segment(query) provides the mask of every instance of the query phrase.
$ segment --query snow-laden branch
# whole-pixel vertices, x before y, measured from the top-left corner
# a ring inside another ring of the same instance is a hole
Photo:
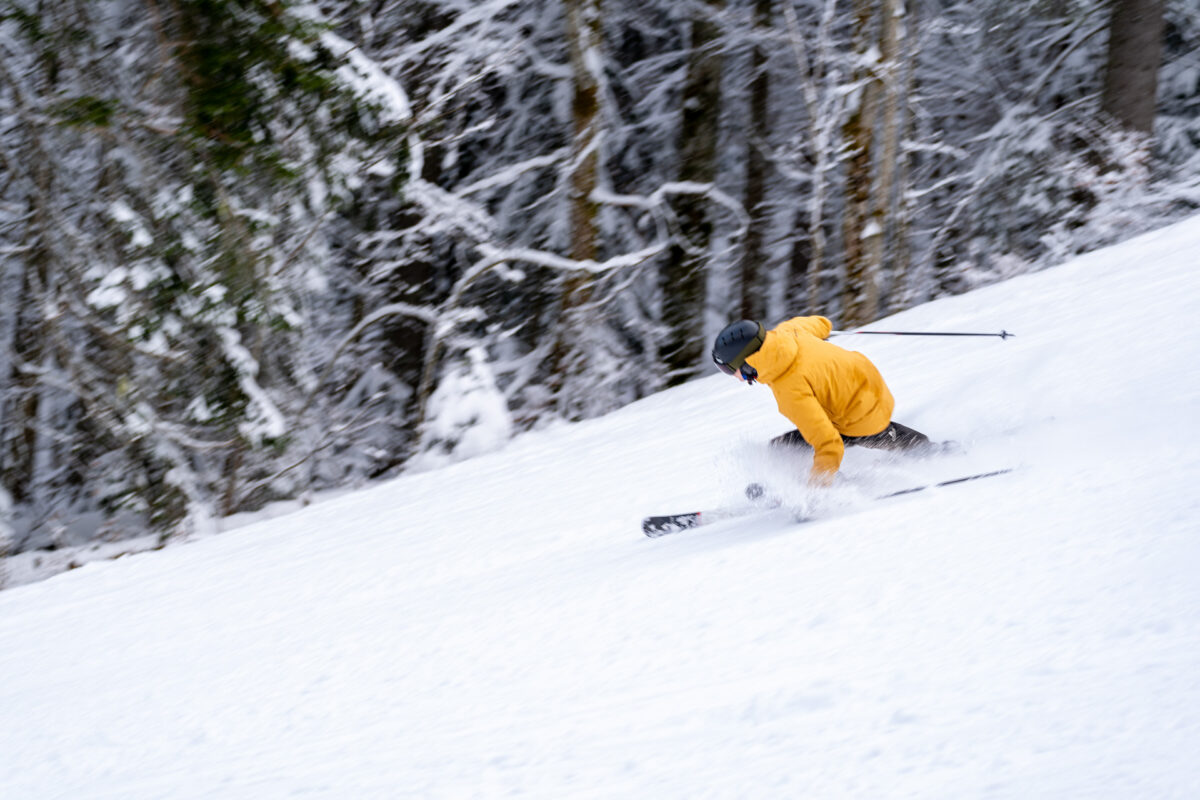
[[[1061,66],[1074,52],[1085,44],[1093,37],[1107,30],[1109,26],[1109,20],[1105,19],[1101,23],[1093,25],[1091,29],[1084,32],[1073,40],[1043,71],[1034,81],[1032,85],[1025,93],[1025,101],[1029,102],[1042,95],[1046,85],[1054,78],[1062,73]],[[1086,19],[1069,28],[1069,35],[1073,35],[1085,26]]]
[[[492,188],[499,185],[510,184],[525,173],[554,165],[567,155],[565,150],[561,148],[548,154],[531,158],[508,166],[489,176],[457,189],[452,193],[456,196],[461,197]]]
[[[258,381],[259,369],[258,361],[241,340],[240,332],[231,327],[219,327],[216,331],[220,339],[226,361],[233,367],[237,375],[239,386],[249,402],[245,419],[239,423],[239,431],[245,439],[257,445],[265,439],[277,439],[287,432],[287,424],[283,414]]]
[[[385,63],[388,68],[403,68],[415,61],[422,59],[427,51],[447,42],[455,41],[463,30],[493,18],[512,7],[520,5],[521,0],[493,0],[481,4],[461,14],[451,23],[432,35],[404,48],[402,52],[391,58]]]
[[[383,121],[394,123],[408,122],[412,116],[411,106],[407,94],[396,80],[387,74],[381,66],[365,55],[358,46],[329,31],[321,35],[321,43],[335,55],[345,59],[346,63],[337,70],[337,77],[360,98],[380,108]]]
[[[650,210],[664,206],[669,195],[691,194],[706,196],[729,209],[744,227],[749,224],[749,215],[737,200],[709,183],[689,181],[666,182],[648,195],[625,195],[598,188],[592,191],[589,198],[594,202],[614,206],[635,208]]]
[[[560,271],[573,272],[585,272],[598,275],[615,270],[639,265],[663,252],[666,247],[665,243],[657,243],[640,250],[612,257],[601,262],[590,260],[576,260],[556,254],[531,248],[494,248],[486,245],[479,248],[486,256],[476,263],[467,274],[472,282],[490,269],[508,262],[521,262]]]
[[[448,229],[458,229],[464,231],[468,237],[477,240],[489,240],[494,234],[494,220],[482,207],[423,179],[417,178],[410,181],[406,186],[406,196],[413,202],[428,212],[429,216],[425,223],[426,231],[433,232]]]
[[[439,314],[437,309],[429,306],[418,306],[401,302],[384,305],[370,313],[357,324],[342,338],[318,379],[309,393],[302,408],[301,413],[308,409],[320,389],[325,383],[331,373],[334,366],[348,347],[368,328],[384,319],[397,316],[403,316],[417,319],[431,326],[437,323]]]
[[[650,196],[657,197],[672,194],[694,194],[706,196],[713,201],[727,208],[739,221],[742,231],[750,225],[750,218],[741,203],[731,196],[711,184],[686,181],[666,183]]]

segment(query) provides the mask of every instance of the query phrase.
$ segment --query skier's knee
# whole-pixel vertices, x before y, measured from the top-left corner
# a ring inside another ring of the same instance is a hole
[[[797,448],[810,449],[810,447],[798,430],[792,430],[782,435],[772,438],[769,443],[770,448],[785,448],[792,449]]]

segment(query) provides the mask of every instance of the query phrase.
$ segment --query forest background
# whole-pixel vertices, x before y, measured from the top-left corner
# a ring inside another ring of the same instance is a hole
[[[165,538],[213,528],[216,518],[485,452],[521,430],[595,416],[707,372],[710,337],[730,319],[820,314],[856,326],[930,299],[1035,270],[1196,212],[1200,205],[1200,0],[411,0],[297,3],[286,0],[0,0],[0,554],[156,533]]]

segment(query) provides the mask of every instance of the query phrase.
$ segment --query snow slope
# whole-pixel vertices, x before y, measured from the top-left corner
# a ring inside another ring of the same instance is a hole
[[[921,461],[851,449],[838,486],[815,498],[786,480],[803,468],[763,456],[762,440],[786,429],[767,390],[715,375],[587,423],[522,436],[500,453],[393,482],[199,542],[103,563],[0,593],[0,798],[560,798],[1196,798],[1200,793],[1200,461],[1196,453],[1200,384],[1200,217],[1062,266],[899,314],[878,328],[1012,330],[1017,339],[924,339],[854,336],[839,342],[875,359],[898,397],[897,420],[966,446],[962,454]],[[732,503],[747,480],[769,476],[795,508],[827,518],[800,526],[781,513],[735,520],[655,541],[640,535],[640,517]],[[874,494],[962,474],[1012,466],[1009,475],[870,504]]]

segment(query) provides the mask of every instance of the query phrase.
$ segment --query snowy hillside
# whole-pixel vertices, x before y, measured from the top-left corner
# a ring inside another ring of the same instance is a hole
[[[500,453],[396,481],[216,537],[84,568],[0,594],[0,797],[9,800],[60,798],[599,798],[1200,798],[1200,325],[1200,217],[1057,268],[899,314],[877,328],[1014,331],[1016,339],[923,339],[857,336],[838,340],[875,360],[897,396],[897,420],[965,447],[961,454],[921,461],[850,449],[839,486],[816,498],[787,482],[803,468],[767,459],[761,442],[787,428],[767,390],[715,375],[588,423],[522,436]],[[656,540],[641,536],[640,517],[733,503],[748,480],[766,477],[782,488],[794,508],[826,517],[800,526],[782,512],[735,520]],[[1012,474],[874,503],[878,493],[1008,466]]]

